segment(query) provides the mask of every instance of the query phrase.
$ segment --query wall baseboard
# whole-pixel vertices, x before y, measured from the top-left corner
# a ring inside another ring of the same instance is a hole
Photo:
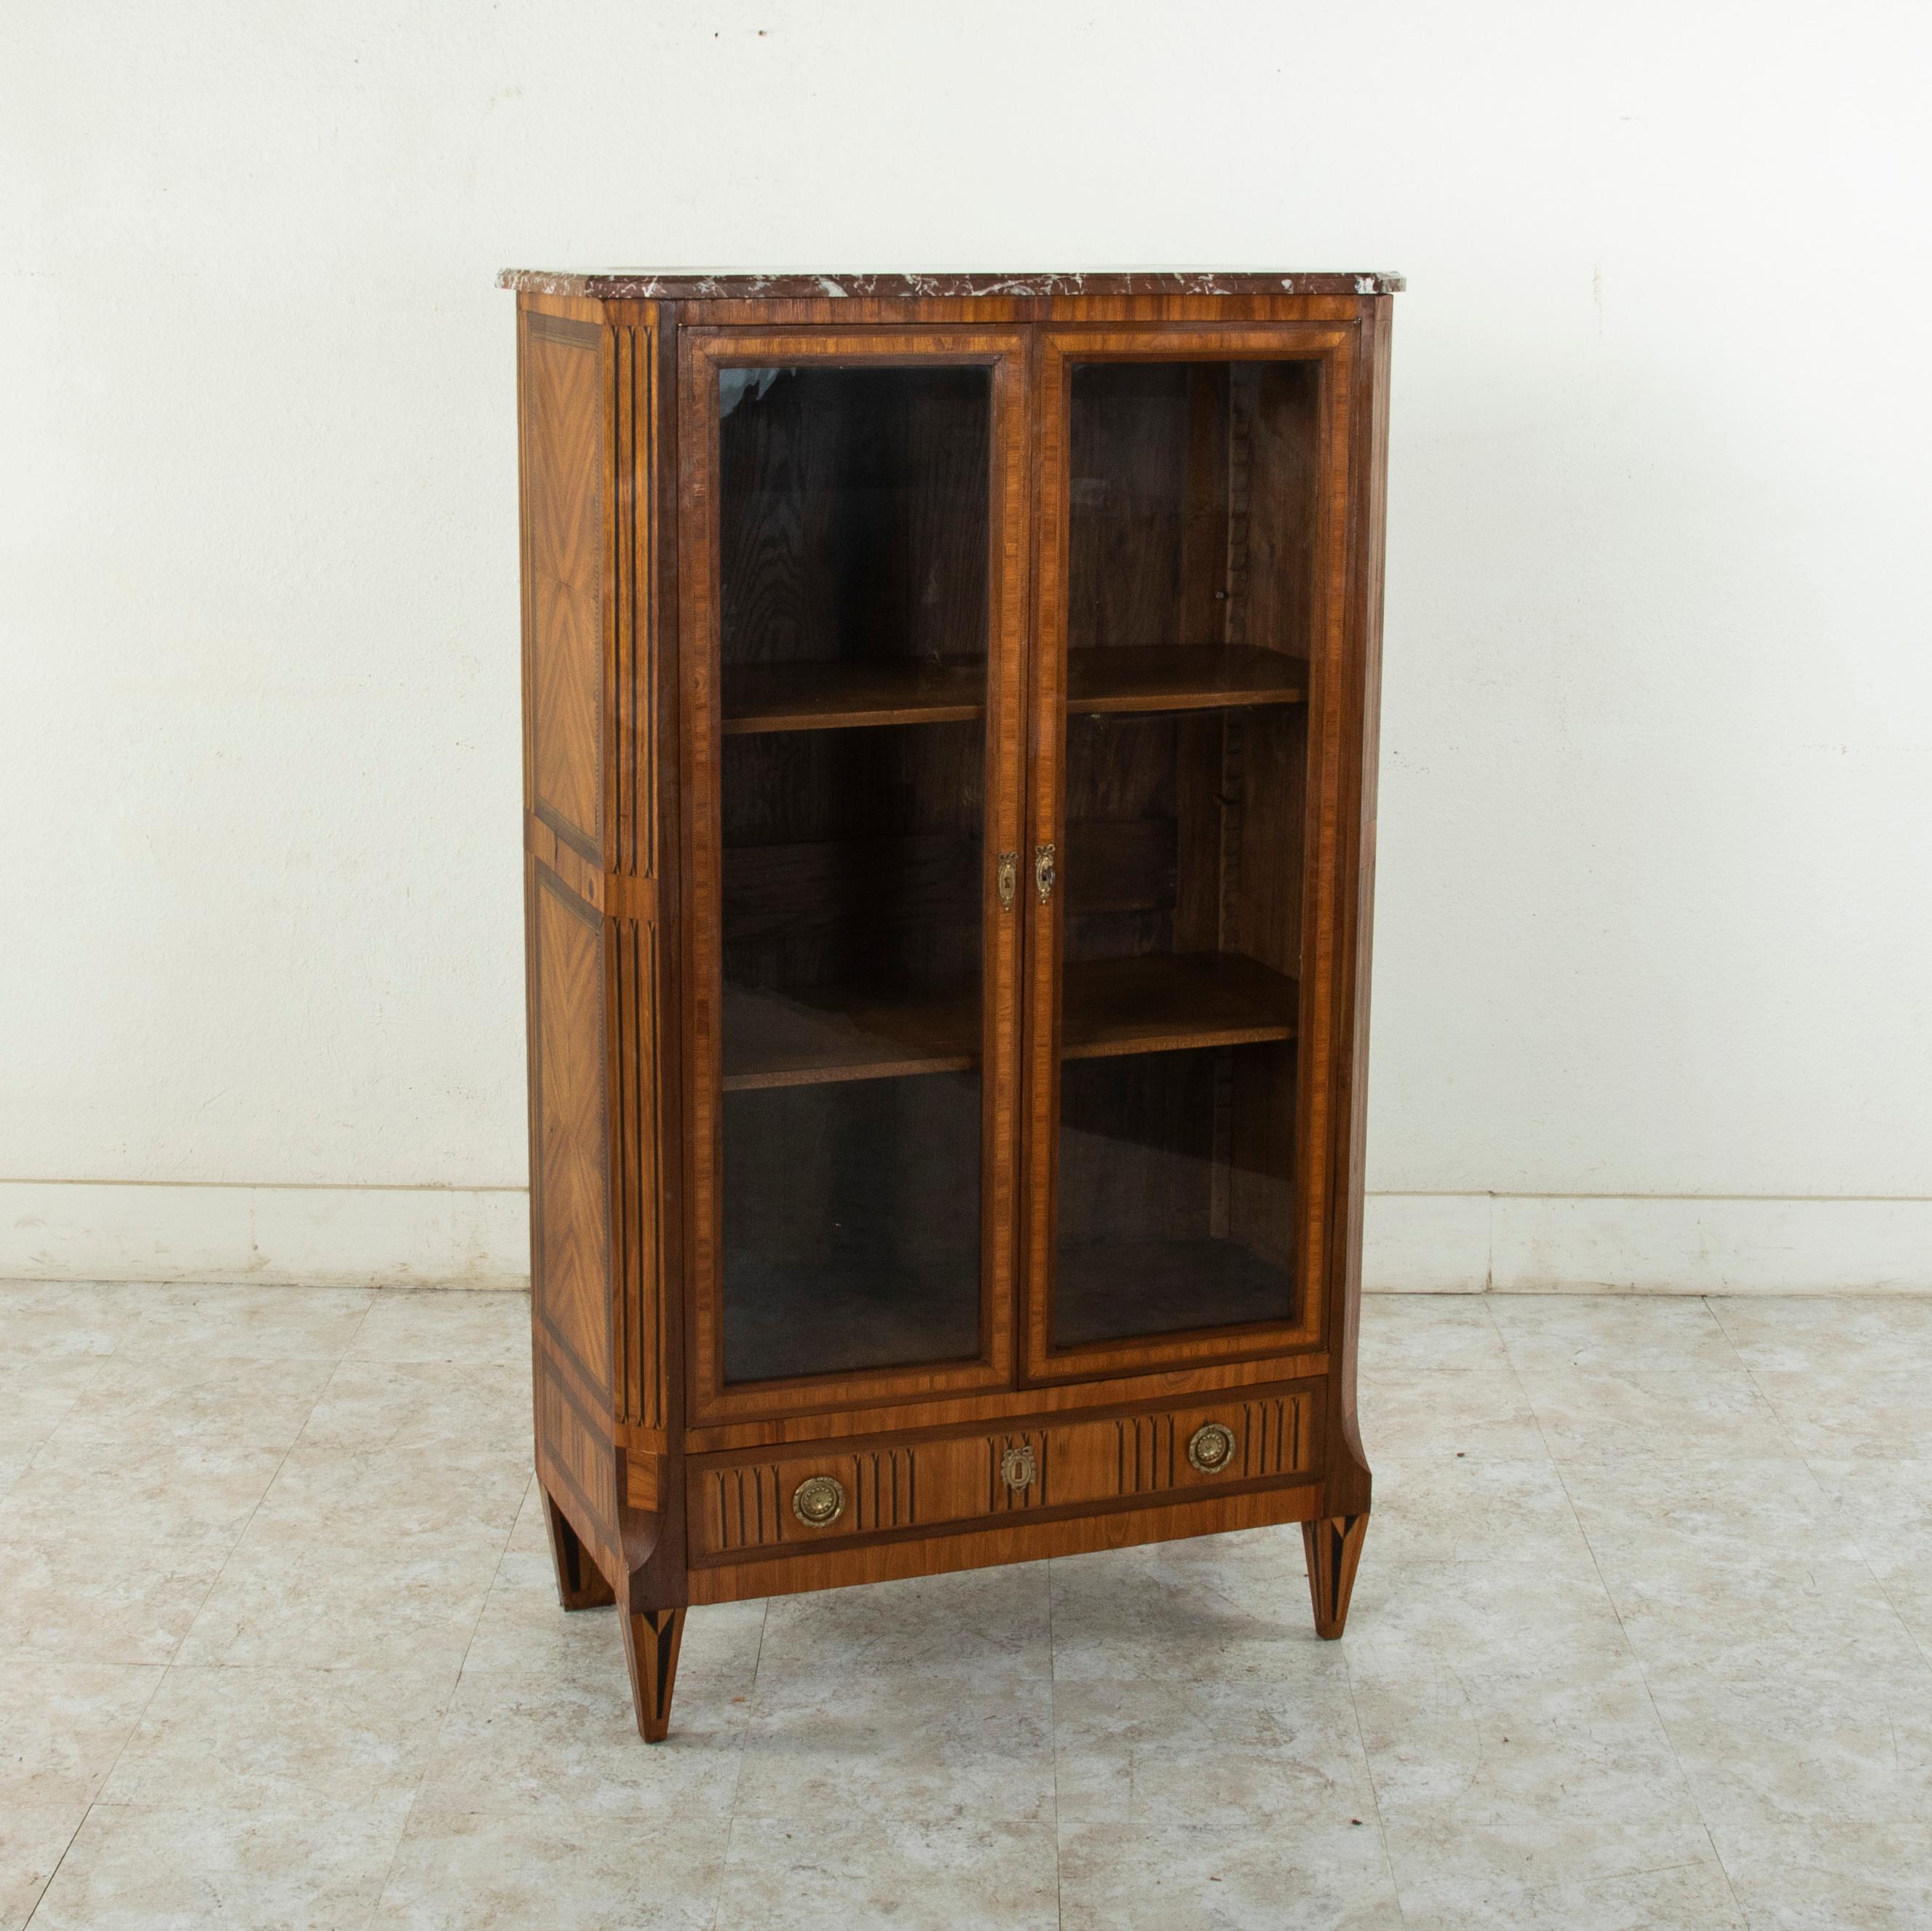
[[[322,1285],[436,1285],[494,1288],[528,1286],[530,1263],[527,1196],[524,1189],[268,1186],[15,1181],[0,1182],[0,1278],[297,1283]]]
[[[1370,1195],[1365,1207],[1364,1285],[1372,1290],[1416,1292],[1624,1292],[1655,1294],[1932,1293],[1932,1199],[1720,1196],[1384,1194]]]
[[[1932,1200],[1378,1193],[1366,1203],[1364,1282],[1370,1291],[1421,1292],[1932,1293]],[[524,1189],[0,1181],[0,1278],[522,1287],[528,1282],[528,1204]]]

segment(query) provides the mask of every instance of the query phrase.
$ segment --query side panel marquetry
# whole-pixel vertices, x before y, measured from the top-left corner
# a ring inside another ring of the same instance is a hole
[[[660,1030],[664,1009],[658,913],[658,694],[652,559],[655,310],[550,304],[523,307],[521,351],[526,767],[530,888],[533,1313],[553,1352],[569,1363],[574,1388],[610,1423],[659,1431],[665,1426],[665,1332],[661,1278]]]
[[[628,319],[606,325],[526,310],[522,355],[524,570],[529,802],[535,817],[600,869],[624,879],[654,879],[658,873],[656,736],[657,668],[651,548],[654,483],[650,453],[656,403],[655,329]]]
[[[615,1456],[598,1417],[585,1412],[563,1378],[547,1372],[540,1363],[536,1381],[539,1472],[575,1525],[598,1544],[608,1544],[616,1521]]]
[[[526,626],[529,661],[527,753],[532,808],[590,858],[601,855],[603,818],[603,689],[605,481],[602,445],[602,351],[604,331],[593,324],[526,313],[523,354]]]
[[[608,1109],[603,1033],[605,966],[602,919],[534,859],[531,904],[533,1315],[594,1392],[607,1396],[610,1382]]]
[[[752,1550],[818,1546],[836,1539],[926,1528],[1036,1511],[1131,1504],[1165,1494],[1294,1478],[1311,1469],[1322,1391],[1312,1385],[1168,1410],[1137,1412],[1094,1420],[838,1448],[778,1459],[706,1456],[688,1465],[690,1528],[694,1555],[727,1558]],[[815,1477],[831,1477],[844,1492],[842,1513],[821,1528],[800,1521],[791,1504],[800,1485]],[[1203,1471],[1190,1462],[1186,1447],[1196,1429],[1216,1423],[1234,1438],[1232,1455],[1223,1467]]]

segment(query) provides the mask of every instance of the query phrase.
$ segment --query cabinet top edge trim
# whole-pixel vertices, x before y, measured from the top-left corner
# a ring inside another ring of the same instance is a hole
[[[603,300],[682,300],[872,298],[917,299],[984,296],[1008,298],[1141,295],[1388,295],[1402,291],[1406,278],[1394,272],[1191,270],[1067,271],[832,273],[790,271],[764,272],[650,268],[570,271],[506,268],[496,277],[496,286],[524,293]]]

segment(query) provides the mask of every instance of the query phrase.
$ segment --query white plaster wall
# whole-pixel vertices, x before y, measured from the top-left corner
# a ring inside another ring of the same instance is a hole
[[[498,4],[16,0],[0,13],[0,1267],[21,1271],[511,1279],[524,1263],[512,298],[490,286],[500,265],[1393,267],[1411,277],[1397,324],[1370,1176],[1372,1276],[1439,1285],[1672,1279],[1676,1246],[1733,1286],[1932,1283],[1932,649],[1928,632],[1928,19],[1923,6],[1161,4]],[[1850,1198],[1883,1197],[1875,1249],[1830,1233]],[[1646,1202],[1717,1199],[1695,1237]]]

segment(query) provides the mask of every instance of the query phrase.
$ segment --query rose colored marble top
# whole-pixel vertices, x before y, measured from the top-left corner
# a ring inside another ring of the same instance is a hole
[[[1400,274],[1377,271],[1353,273],[1201,270],[831,274],[642,268],[583,271],[506,268],[498,276],[498,286],[525,292],[601,299],[686,300],[860,297],[893,298],[1157,295],[1381,295],[1400,292],[1406,285]]]

